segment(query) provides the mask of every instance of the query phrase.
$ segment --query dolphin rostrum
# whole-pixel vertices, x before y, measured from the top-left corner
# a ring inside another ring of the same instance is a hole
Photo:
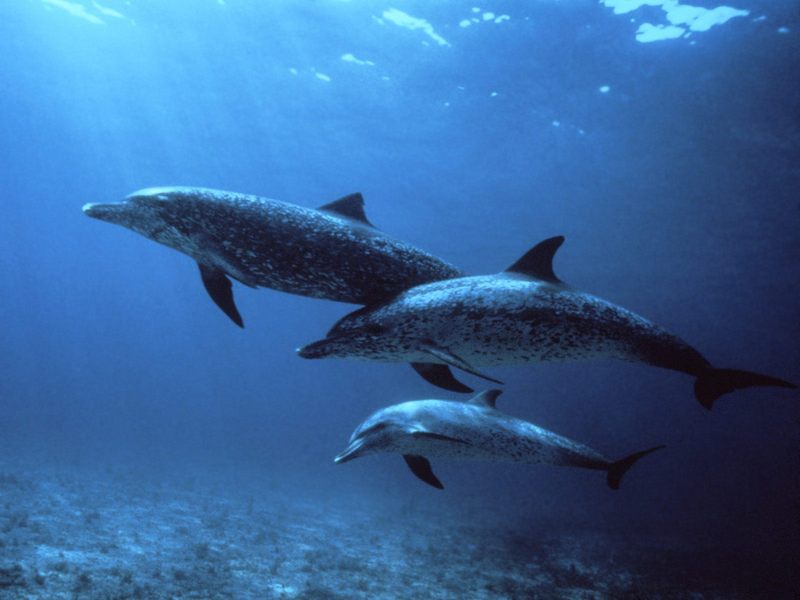
[[[457,278],[423,285],[406,291],[389,301],[352,312],[333,326],[326,338],[298,349],[300,356],[307,358],[346,357],[389,362],[410,362],[423,377],[436,385],[455,391],[472,391],[452,376],[447,366],[455,367],[491,381],[497,381],[479,371],[477,367],[543,361],[566,361],[595,358],[612,358],[644,363],[689,374],[695,378],[695,397],[708,410],[721,395],[737,389],[759,386],[797,387],[791,383],[772,377],[745,371],[715,368],[696,350],[679,338],[637,314],[599,298],[570,288],[555,276],[551,260],[565,238],[559,236],[541,242],[505,271],[494,275]]]
[[[543,463],[606,471],[608,486],[618,490],[622,477],[632,465],[644,456],[665,446],[657,446],[632,454],[614,462],[588,447],[523,420],[504,414],[495,408],[496,399],[501,394],[501,390],[489,390],[479,394],[467,402],[458,402],[432,399],[404,402],[379,410],[362,423],[352,434],[348,447],[335,458],[335,463],[342,463],[364,455],[383,452],[402,454],[413,473],[424,482],[441,490],[443,486],[432,470],[428,458],[435,457],[529,463]]]
[[[203,283],[212,300],[241,328],[243,322],[233,298],[231,278],[251,287],[268,287],[295,294],[356,304],[369,304],[385,300],[410,287],[429,282],[463,275],[457,268],[419,249],[381,233],[366,218],[362,194],[355,193],[315,209],[245,194],[192,187],[147,188],[131,194],[123,202],[108,204],[86,204],[82,209],[88,216],[127,227],[148,238],[187,254],[198,263]]]

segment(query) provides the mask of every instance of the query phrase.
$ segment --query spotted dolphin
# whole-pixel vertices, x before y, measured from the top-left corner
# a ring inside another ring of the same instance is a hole
[[[565,239],[559,236],[541,242],[505,271],[496,275],[465,277],[427,284],[408,290],[390,301],[350,313],[333,326],[326,338],[298,349],[303,358],[345,357],[390,362],[410,362],[423,377],[438,386],[461,392],[471,390],[453,378],[448,365],[493,381],[498,381],[481,372],[477,367],[544,361],[566,361],[595,358],[612,358],[644,363],[689,374],[695,378],[695,397],[708,410],[722,394],[753,386],[774,386],[794,388],[794,384],[772,377],[740,370],[714,368],[700,353],[683,340],[637,314],[592,295],[572,289],[556,277],[552,267],[553,256]]]
[[[82,209],[88,216],[127,227],[148,238],[189,255],[199,266],[203,284],[214,302],[241,328],[243,321],[234,301],[230,277],[250,287],[267,287],[295,294],[356,304],[377,303],[415,285],[463,275],[460,270],[444,261],[413,246],[381,233],[366,218],[362,194],[355,193],[315,209],[245,194],[194,187],[146,188],[130,195],[122,202],[107,204],[86,204]]]
[[[429,485],[443,490],[443,485],[433,472],[429,457],[529,463],[542,463],[606,471],[608,486],[618,490],[622,477],[633,464],[646,455],[665,446],[657,446],[635,453],[616,461],[609,460],[591,448],[520,419],[505,414],[496,409],[496,400],[501,390],[488,390],[477,395],[466,403],[433,399],[404,402],[381,409],[364,421],[352,434],[348,447],[334,459],[336,463],[343,463],[371,453],[400,453],[416,476]]]

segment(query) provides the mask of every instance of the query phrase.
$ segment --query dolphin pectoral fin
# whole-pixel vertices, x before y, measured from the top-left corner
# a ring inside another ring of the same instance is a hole
[[[216,305],[235,323],[240,327],[244,327],[243,321],[234,301],[231,282],[223,271],[198,263],[203,283],[206,290]]]
[[[666,446],[660,445],[645,450],[634,453],[610,464],[607,473],[607,482],[609,487],[614,490],[619,489],[621,479],[626,472],[641,458]]]
[[[414,475],[424,482],[438,489],[444,489],[444,486],[434,474],[429,461],[424,457],[417,455],[404,454],[403,457]]]
[[[425,344],[421,349],[441,361],[447,364],[479,377],[498,384],[503,384],[503,382],[482,373],[462,359],[448,350],[429,344]]]
[[[461,393],[472,393],[473,389],[458,381],[447,366],[434,363],[416,363],[411,363],[412,368],[427,381],[438,387],[448,390]]]
[[[717,399],[727,393],[740,389],[757,386],[770,386],[796,389],[796,385],[780,379],[752,372],[730,369],[723,369],[709,368],[699,374],[695,382],[695,396],[704,408],[710,410]]]
[[[554,274],[552,263],[555,253],[563,243],[565,239],[563,236],[557,236],[545,240],[536,245],[512,265],[504,271],[520,274],[556,284],[560,284],[564,283]]]
[[[428,439],[433,440],[450,442],[452,443],[469,444],[469,442],[460,439],[445,435],[427,431],[421,430],[417,430],[410,433],[414,438],[421,439]]]
[[[374,227],[367,218],[365,213],[363,196],[359,193],[353,193],[334,201],[319,207],[318,210],[324,211],[348,218],[370,227]]]

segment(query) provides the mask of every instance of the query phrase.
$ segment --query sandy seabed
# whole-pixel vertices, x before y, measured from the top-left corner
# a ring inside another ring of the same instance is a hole
[[[194,478],[156,480],[121,471],[62,468],[14,468],[0,464],[0,599],[51,599],[248,598],[271,599],[518,599],[541,598],[568,599],[751,598],[755,596],[706,582],[683,570],[680,555],[667,543],[655,549],[652,540],[637,543],[589,530],[532,535],[515,529],[473,525],[477,520],[430,513],[415,506],[389,515],[329,499],[311,500],[275,490],[255,494],[230,487],[197,482]]]

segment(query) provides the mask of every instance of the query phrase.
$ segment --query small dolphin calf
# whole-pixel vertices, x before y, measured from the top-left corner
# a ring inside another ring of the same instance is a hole
[[[496,275],[459,278],[418,286],[381,305],[363,308],[344,317],[331,329],[326,338],[297,350],[303,358],[347,357],[390,362],[410,362],[425,379],[443,388],[463,392],[472,390],[453,378],[448,365],[497,382],[476,369],[480,366],[546,361],[564,361],[604,357],[644,363],[689,374],[695,377],[695,396],[709,410],[717,398],[730,391],[753,386],[774,386],[794,388],[794,384],[775,378],[745,371],[714,368],[699,352],[677,337],[639,315],[599,298],[570,288],[555,277],[551,260],[565,238],[555,237],[540,243],[504,272]]]
[[[241,328],[243,321],[234,302],[230,277],[250,287],[268,287],[295,294],[356,304],[369,304],[382,301],[414,285],[463,275],[457,268],[415,247],[382,234],[365,218],[363,197],[356,193],[315,209],[307,208],[275,200],[237,193],[191,187],[147,188],[132,194],[121,203],[84,205],[83,210],[88,216],[127,227],[148,238],[187,254],[198,263],[204,286],[215,303]]]
[[[433,472],[428,457],[438,457],[531,463],[542,463],[607,471],[607,484],[613,489],[619,488],[621,478],[634,463],[644,456],[665,446],[658,446],[632,454],[617,461],[609,460],[590,448],[523,420],[506,415],[495,408],[496,399],[501,394],[501,390],[487,390],[465,403],[432,399],[405,402],[379,410],[360,425],[352,435],[348,447],[334,459],[336,463],[342,463],[367,454],[385,452],[402,454],[413,473],[424,482],[442,490],[443,486]]]

